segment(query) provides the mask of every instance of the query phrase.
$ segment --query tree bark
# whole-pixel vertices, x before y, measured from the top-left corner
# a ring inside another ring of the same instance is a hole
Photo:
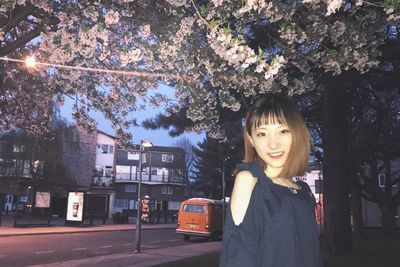
[[[358,183],[355,176],[352,180],[351,193],[351,210],[353,221],[353,227],[355,235],[359,238],[366,238],[366,234],[363,221],[362,210],[362,197],[360,185]]]
[[[383,233],[386,237],[390,237],[394,232],[396,227],[395,215],[395,211],[396,205],[394,205],[393,201],[389,200],[385,201],[379,205],[381,210],[382,215],[381,220],[382,218],[382,227]]]
[[[324,244],[327,252],[336,255],[346,254],[352,252],[352,235],[350,223],[349,181],[349,173],[347,163],[348,140],[347,142],[348,133],[347,128],[346,81],[349,81],[348,75],[344,74],[337,76],[331,76],[327,74],[324,79],[325,88],[324,97],[324,119],[323,132],[324,154],[323,168],[324,180],[325,227],[325,235]]]

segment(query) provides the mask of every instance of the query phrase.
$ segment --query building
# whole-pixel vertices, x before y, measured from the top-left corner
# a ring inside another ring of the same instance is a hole
[[[323,216],[324,218],[323,211],[323,189],[322,191],[323,185],[323,177],[321,164],[317,163],[315,160],[309,162],[309,168],[305,174],[304,176],[299,177],[295,177],[295,180],[301,180],[307,183],[310,187],[311,191],[314,195],[316,202],[316,210],[315,208],[316,220],[318,225],[322,225],[323,223]]]
[[[22,207],[26,207],[28,204],[32,204],[34,199],[34,192],[37,190],[43,190],[46,186],[43,182],[44,154],[41,140],[15,131],[2,135],[0,139],[0,205],[1,203],[0,211],[3,210],[7,212],[15,210],[17,203],[23,203]]]
[[[114,201],[115,148],[116,146],[115,137],[99,130],[88,133],[73,126],[72,137],[64,138],[62,156],[62,164],[68,173],[68,176],[74,181],[75,186],[72,190],[86,193],[86,214],[111,217],[111,213]],[[66,195],[62,206],[66,207]],[[71,140],[78,145],[71,146]]]
[[[184,174],[185,164],[185,151],[180,148],[172,147],[152,146],[145,149],[143,155],[141,196],[150,196],[151,210],[157,212],[178,211],[180,202],[184,200],[184,195],[186,184],[186,179]],[[115,186],[116,194],[115,199],[114,212],[124,212],[132,213],[137,209],[139,174],[139,145],[135,145],[135,150],[131,152],[121,149],[117,149],[116,160],[116,165]]]
[[[396,203],[398,203],[398,197],[400,194],[400,188],[399,177],[396,173],[400,172],[400,160],[391,160],[386,167],[389,167],[392,177],[387,177],[385,171],[387,170],[384,168],[376,173],[372,171],[369,166],[364,166],[366,172],[369,176],[370,181],[367,182],[373,184],[368,186],[370,189],[374,188],[375,201],[393,201],[394,209],[394,223],[398,229],[400,226],[400,206]],[[370,197],[363,197],[361,204],[362,213],[364,226],[368,228],[382,228],[382,212],[377,202],[370,201],[374,198],[370,196],[368,192],[363,192]],[[388,191],[386,187],[386,182],[393,182],[392,187]],[[379,161],[379,165],[384,166],[383,162]],[[390,181],[386,179],[393,179]],[[382,202],[381,205],[385,205]]]

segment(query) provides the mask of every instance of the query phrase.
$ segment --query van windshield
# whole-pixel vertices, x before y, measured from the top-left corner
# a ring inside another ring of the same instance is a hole
[[[183,212],[200,213],[205,213],[205,209],[203,205],[197,205],[189,204],[185,204],[183,207]]]

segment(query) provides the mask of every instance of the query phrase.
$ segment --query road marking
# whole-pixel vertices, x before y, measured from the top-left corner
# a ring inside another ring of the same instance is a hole
[[[123,244],[123,246],[133,246],[135,244],[131,243],[126,243],[128,244]]]
[[[107,246],[102,246],[99,248],[103,249],[105,248],[109,248],[113,247],[109,245]]]
[[[34,253],[38,254],[45,254],[52,253],[55,251],[41,251],[37,252]]]
[[[150,243],[160,243],[162,241],[158,240],[154,240],[156,241],[150,241]]]
[[[167,240],[170,242],[178,241],[178,239],[169,239],[171,240]]]
[[[85,250],[88,248],[74,248],[73,251],[76,251]]]

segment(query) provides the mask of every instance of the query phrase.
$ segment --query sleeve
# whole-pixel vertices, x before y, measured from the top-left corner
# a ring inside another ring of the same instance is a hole
[[[244,218],[241,224],[237,226],[235,224],[231,213],[230,206],[226,215],[224,228],[220,261],[219,267],[252,267],[259,266],[258,262],[260,257],[257,244],[258,240],[256,227],[254,227],[253,208],[253,203],[250,199],[250,202]],[[236,173],[242,170],[248,170],[253,173],[251,164],[246,164],[242,163],[236,165]]]
[[[258,262],[259,252],[258,254],[257,248],[256,241],[252,234],[247,234],[243,226],[245,222],[244,220],[239,226],[235,225],[231,214],[230,209],[227,214],[224,229],[219,267],[252,267],[259,266],[257,262]]]

